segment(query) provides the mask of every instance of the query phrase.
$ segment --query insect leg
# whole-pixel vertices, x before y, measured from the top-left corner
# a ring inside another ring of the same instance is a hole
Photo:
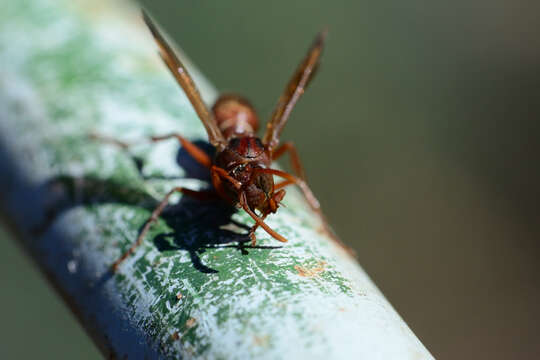
[[[213,165],[211,168],[211,172],[215,174],[219,175],[220,178],[223,178],[230,182],[237,190],[240,190],[242,186],[242,183],[229,175],[226,170],[217,166]]]
[[[274,185],[274,190],[278,190],[285,187],[289,185],[295,184],[295,182],[290,180],[285,180],[283,181],[278,183]]]
[[[332,230],[327,220],[320,207],[320,204],[305,181],[299,178],[280,170],[272,169],[257,169],[257,171],[274,175],[281,177],[285,179],[283,182],[277,184],[274,189],[276,190],[289,185],[295,184],[299,186],[312,209],[317,213],[323,225],[324,232],[346,251],[349,254],[354,257],[356,256],[355,251],[343,243]]]
[[[282,156],[285,152],[289,152],[290,159],[292,167],[297,176],[305,181],[306,177],[305,176],[304,170],[294,143],[290,142],[286,142],[278,147],[272,154],[272,160],[276,160]]]
[[[191,142],[185,138],[178,134],[169,134],[162,136],[152,136],[151,138],[152,142],[156,142],[166,140],[172,138],[176,138],[191,156],[198,162],[202,165],[208,168],[212,167],[212,162],[209,156],[201,149]]]
[[[258,227],[259,227],[259,223],[256,222],[250,229],[248,234],[251,240],[251,246],[255,246],[256,244],[256,239],[255,232]],[[269,213],[266,213],[261,217],[260,218],[263,222]]]
[[[245,211],[255,220],[256,224],[257,224],[263,228],[266,232],[277,240],[281,242],[287,242],[288,240],[273,230],[258,216],[250,209],[247,203],[246,196],[244,192],[243,191],[240,195],[240,204]]]
[[[295,184],[299,186],[312,209],[315,211],[324,219],[320,206],[320,204],[305,181],[295,176],[280,170],[272,169],[257,169],[254,171],[259,172],[266,173],[281,177],[286,180],[281,183],[277,184],[274,189],[282,188],[288,185]]]
[[[249,236],[252,242],[252,246],[256,246],[255,230],[260,226],[270,235],[279,241],[284,242],[288,241],[269,227],[264,221],[264,220],[268,214],[264,214],[262,217],[258,217],[249,207],[244,192],[241,192],[239,198],[239,202],[242,207],[256,222],[249,232]],[[223,198],[227,199],[232,203],[236,202],[224,191],[222,183],[223,185],[222,179],[229,181],[237,190],[241,190],[242,186],[242,183],[232,177],[223,169],[214,165],[211,169],[211,172],[214,186],[219,195]]]
[[[170,196],[176,192],[181,192],[186,195],[203,200],[213,199],[216,195],[214,191],[196,191],[179,187],[175,187],[165,195],[163,199],[153,211],[150,218],[146,222],[141,232],[137,238],[135,242],[126,252],[115,261],[112,266],[112,270],[114,273],[118,269],[119,265],[133,253],[137,247],[141,245],[142,241],[149,230],[152,224],[156,222],[158,218],[161,214],[168,203]]]
[[[106,144],[110,144],[115,145],[123,149],[123,150],[127,150],[127,149],[136,144],[132,144],[104,135],[95,133],[91,133],[87,136],[92,140],[99,141]]]
[[[161,136],[153,136],[148,139],[152,142],[158,142],[170,139],[171,138],[176,138],[180,143],[193,158],[202,165],[208,168],[210,168],[212,164],[210,157],[204,151],[188,140],[182,136],[174,133]],[[106,143],[115,145],[125,150],[137,144],[137,142],[130,143],[123,141],[110,137],[104,135],[92,133],[90,136],[91,139],[100,141]]]
[[[225,190],[223,186],[222,175],[217,171],[213,168],[219,168],[214,166],[211,169],[211,173],[212,183],[217,193],[221,198],[226,200],[233,204],[236,202]]]

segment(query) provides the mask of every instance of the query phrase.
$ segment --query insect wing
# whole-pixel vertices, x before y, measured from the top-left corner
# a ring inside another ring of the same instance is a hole
[[[209,142],[219,149],[223,149],[226,145],[225,139],[213,117],[203,101],[199,92],[186,68],[178,58],[157,28],[146,13],[143,10],[143,19],[150,30],[160,49],[160,56],[186,94],[207,131]]]
[[[313,77],[317,69],[319,63],[319,59],[322,52],[327,31],[325,30],[318,34],[302,63],[298,67],[281,96],[269,122],[268,121],[266,133],[263,138],[263,143],[272,151],[279,143],[279,137],[283,128],[287,121],[293,108],[298,100],[305,90],[310,81]]]

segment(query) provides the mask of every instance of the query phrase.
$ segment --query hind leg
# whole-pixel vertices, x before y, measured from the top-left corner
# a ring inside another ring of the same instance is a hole
[[[181,187],[176,187],[168,192],[163,199],[153,211],[150,217],[146,222],[141,232],[137,238],[134,244],[122,255],[113,263],[112,267],[112,271],[116,272],[121,263],[126,259],[141,245],[142,241],[149,230],[152,224],[155,223],[167,205],[169,200],[170,196],[176,192],[180,192],[184,194],[201,200],[205,200],[212,199],[216,197],[216,193],[213,191],[196,191],[188,189]]]

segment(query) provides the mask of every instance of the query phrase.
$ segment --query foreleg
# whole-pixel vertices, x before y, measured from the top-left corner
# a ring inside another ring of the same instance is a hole
[[[255,221],[257,225],[262,227],[266,232],[277,240],[281,242],[287,242],[288,240],[276,232],[272,229],[258,216],[250,209],[247,202],[245,193],[243,191],[240,195],[240,200],[239,202],[242,207]],[[254,242],[252,237],[252,244]],[[251,229],[250,232],[251,234]]]

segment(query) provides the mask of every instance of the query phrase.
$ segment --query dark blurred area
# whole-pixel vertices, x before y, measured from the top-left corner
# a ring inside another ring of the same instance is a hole
[[[339,235],[357,251],[360,263],[432,354],[438,359],[471,358],[494,359],[533,358],[540,354],[540,266],[537,260],[540,254],[540,166],[537,160],[540,147],[540,4],[536,1],[461,1],[457,2],[401,1],[372,2],[294,0],[265,2],[147,1],[142,2],[219,90],[237,92],[249,96],[265,121],[269,116],[284,86],[317,32],[326,25],[330,31],[320,71],[293,112],[282,138],[296,142],[310,183]],[[5,271],[17,277],[23,266],[2,240],[0,263],[11,264]],[[33,330],[43,333],[54,324],[36,323]],[[30,292],[41,302],[41,296],[32,288]]]

